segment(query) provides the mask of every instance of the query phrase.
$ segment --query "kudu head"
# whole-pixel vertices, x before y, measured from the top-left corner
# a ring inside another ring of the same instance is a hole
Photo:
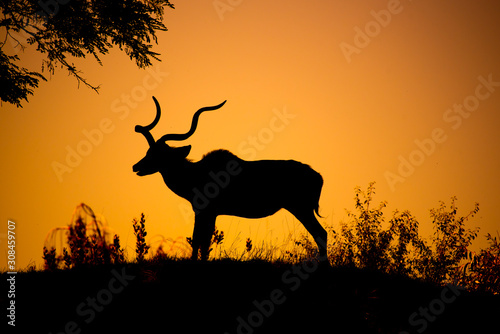
[[[193,116],[191,127],[187,133],[183,134],[167,134],[161,137],[159,140],[155,141],[150,131],[156,126],[159,121],[161,114],[160,105],[154,96],[153,98],[157,111],[156,116],[152,123],[146,126],[136,125],[135,131],[144,135],[149,145],[149,148],[146,154],[146,156],[133,166],[133,171],[137,173],[137,175],[142,176],[153,174],[160,171],[160,169],[170,163],[174,163],[177,161],[181,161],[187,157],[192,146],[171,147],[165,143],[169,140],[180,141],[187,139],[195,132],[200,114],[204,112],[219,109],[227,102],[225,101],[218,105],[199,109]]]

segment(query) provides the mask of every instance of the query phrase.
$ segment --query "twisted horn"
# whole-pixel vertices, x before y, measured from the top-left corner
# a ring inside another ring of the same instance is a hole
[[[135,130],[135,132],[143,134],[148,142],[149,146],[152,146],[155,142],[154,138],[153,137],[150,132],[157,124],[159,121],[161,114],[161,109],[159,104],[156,98],[154,96],[152,97],[155,103],[157,112],[155,118],[152,123],[146,126],[136,125]]]
[[[200,109],[194,114],[190,130],[187,133],[183,134],[167,134],[163,136],[158,140],[160,141],[165,141],[172,140],[179,141],[184,140],[188,138],[195,132],[200,114],[206,111],[216,110],[220,108],[225,104],[227,100],[226,100],[220,104],[215,106],[205,107]]]

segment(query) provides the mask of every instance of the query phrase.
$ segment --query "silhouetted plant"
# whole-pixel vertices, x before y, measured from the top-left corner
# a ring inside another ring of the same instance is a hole
[[[432,282],[439,283],[452,279],[451,275],[459,266],[461,261],[467,258],[468,248],[477,235],[479,228],[472,229],[465,229],[465,223],[479,211],[479,205],[475,202],[475,208],[465,216],[461,217],[456,216],[458,209],[455,204],[456,197],[451,197],[450,211],[447,211],[445,203],[441,201],[439,208],[430,210],[434,232],[431,241],[431,246],[424,246],[421,251],[421,257],[420,261],[422,264],[420,268],[424,279]]]
[[[91,254],[90,256],[92,260],[93,258],[92,264],[110,264],[111,260],[110,247],[106,243],[103,238],[99,238],[97,235],[93,234],[89,237]]]
[[[224,232],[222,231],[220,231],[216,228],[214,231],[211,243],[217,245],[223,244],[222,243],[224,239]]]
[[[124,253],[120,246],[119,236],[115,235],[112,245],[106,242],[104,226],[100,220],[98,220],[91,208],[82,202],[75,210],[71,224],[67,227],[67,241],[68,247],[63,247],[61,256],[57,257],[54,249],[54,254],[57,268],[62,264],[65,269],[90,265],[99,265],[124,262]],[[44,257],[48,256],[50,261],[51,253],[44,246]]]
[[[248,254],[252,249],[253,248],[252,241],[249,236],[246,240],[246,242],[245,249]]]
[[[302,261],[306,259],[314,258],[318,253],[317,247],[313,244],[309,237],[305,235],[302,235],[300,239],[295,241],[294,242],[295,246],[297,246],[303,251],[299,254],[296,254],[296,256],[290,256],[296,261]]]
[[[224,233],[223,231],[219,231],[216,227],[215,229],[212,236],[211,242],[211,246],[214,245],[216,246],[213,246],[216,248],[220,245],[221,245],[224,239]],[[208,254],[210,254],[213,249],[213,247],[209,247]]]
[[[169,258],[169,256],[164,250],[162,245],[160,245],[153,256],[151,260],[153,261],[151,262],[159,262],[165,260]]]
[[[388,203],[382,201],[376,208],[370,208],[375,192],[375,183],[371,182],[364,193],[359,187],[355,188],[355,205],[356,213],[347,211],[350,222],[341,222],[339,232],[330,227],[329,261],[336,266],[366,268],[418,278],[438,284],[454,280],[454,276],[461,261],[465,259],[470,245],[477,235],[477,230],[465,229],[465,223],[478,212],[479,208],[477,203],[472,211],[464,217],[457,217],[456,198],[453,196],[449,212],[442,201],[437,209],[431,209],[430,213],[435,234],[428,240],[422,238],[419,234],[419,224],[416,218],[408,211],[395,211],[386,228],[382,226],[385,220],[383,210]],[[310,256],[310,242],[305,236],[295,243]]]
[[[71,266],[75,267],[79,267],[88,263],[91,262],[90,254],[91,252],[90,246],[91,244],[86,234],[86,225],[82,218],[78,217],[76,221],[74,226],[69,226],[68,239],[69,248],[71,257]]]
[[[72,263],[71,256],[68,251],[67,248],[63,248],[63,253],[64,267],[65,269],[69,269],[70,268]]]
[[[36,267],[36,262],[34,260],[30,260],[30,261],[27,266],[26,271],[29,272],[35,272],[37,270]]]
[[[215,247],[218,247],[223,242],[224,238],[224,232],[217,229],[217,227],[215,227],[211,240],[210,245],[211,246],[215,244]],[[192,237],[186,237],[186,240],[188,244],[192,247]],[[213,249],[212,247],[209,247],[208,252],[209,255]]]
[[[133,219],[133,223],[134,233],[136,237],[136,260],[141,263],[144,259],[144,256],[147,254],[150,247],[146,244],[145,240],[145,236],[147,236],[147,233],[145,229],[145,218],[144,213],[141,213],[140,221],[135,218]]]
[[[419,258],[418,254],[420,254],[427,249],[425,242],[420,238],[418,228],[419,223],[413,215],[408,211],[399,212],[397,209],[389,223],[390,238],[392,242],[388,250],[389,263],[387,268],[387,272],[414,277],[418,275],[417,269],[419,265]]]
[[[74,225],[69,225],[68,239],[69,251],[65,257],[65,263],[66,267],[78,267],[86,265],[98,265],[111,263],[111,255],[107,244],[99,229],[88,235],[87,229],[87,225],[83,217],[79,216],[76,220]],[[93,222],[97,225],[95,216],[89,207],[85,210],[92,218]]]
[[[490,245],[487,249],[482,249],[479,253],[469,252],[468,257],[469,261],[466,263],[456,271],[457,282],[471,290],[500,294],[500,242],[497,237],[493,237],[488,233],[486,237]]]
[[[59,261],[56,256],[56,249],[52,247],[49,251],[46,247],[43,247],[43,256],[42,256],[44,260],[44,270],[47,270],[52,271],[57,269],[58,267]]]
[[[114,263],[122,263],[125,261],[124,252],[120,245],[120,241],[119,236],[115,234],[113,239],[113,243],[110,247],[110,254]]]
[[[333,266],[348,267],[355,267],[354,250],[353,244],[349,241],[354,239],[351,227],[349,227],[347,223],[341,222],[340,226],[340,230],[341,231],[337,232],[332,228],[329,229],[332,235],[332,240],[330,250],[329,258],[330,262]]]
[[[352,243],[353,247],[354,262],[359,268],[378,269],[383,270],[388,267],[389,262],[388,253],[389,248],[392,237],[391,230],[382,230],[382,224],[384,220],[382,209],[386,207],[387,202],[381,202],[377,208],[370,208],[370,204],[372,200],[372,196],[375,192],[374,182],[369,184],[366,194],[358,187],[355,188],[355,207],[358,212],[357,214],[347,211],[347,215],[352,221],[353,228],[351,232],[345,234],[351,238],[348,242]]]

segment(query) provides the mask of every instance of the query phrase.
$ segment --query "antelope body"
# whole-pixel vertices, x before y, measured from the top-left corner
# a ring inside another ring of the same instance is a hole
[[[229,215],[247,218],[262,218],[273,214],[282,208],[288,210],[301,222],[316,241],[321,258],[326,258],[326,249],[327,233],[317,220],[314,213],[318,214],[318,203],[323,182],[321,175],[305,164],[292,160],[273,160],[245,161],[226,150],[215,150],[205,155],[200,161],[194,162],[187,159],[191,146],[171,147],[165,143],[169,140],[184,140],[193,134],[196,129],[199,115],[204,111],[215,110],[223,106],[226,101],[216,106],[203,108],[197,111],[193,117],[191,129],[185,134],[167,134],[155,142],[149,131],[158,123],[161,113],[158,101],[153,97],[157,110],[156,119],[147,127],[137,125],[135,131],[144,134],[150,146],[146,156],[133,166],[133,171],[142,176],[159,172],[167,185],[174,193],[190,202],[195,213],[195,224],[192,239],[192,258],[197,259],[200,248],[202,261],[207,259],[211,238],[215,228],[215,223],[217,215]]]

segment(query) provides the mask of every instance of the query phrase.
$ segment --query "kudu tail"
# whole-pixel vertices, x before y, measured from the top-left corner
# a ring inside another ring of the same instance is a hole
[[[323,218],[324,218],[324,217],[320,215],[318,211],[319,211],[319,203],[318,203],[315,208],[314,211],[318,217]]]
[[[315,203],[314,211],[318,217],[323,218],[325,218],[319,214],[319,199],[320,197],[323,184],[323,180],[322,176],[318,173],[317,174],[317,180],[315,181],[314,188],[316,190]]]

